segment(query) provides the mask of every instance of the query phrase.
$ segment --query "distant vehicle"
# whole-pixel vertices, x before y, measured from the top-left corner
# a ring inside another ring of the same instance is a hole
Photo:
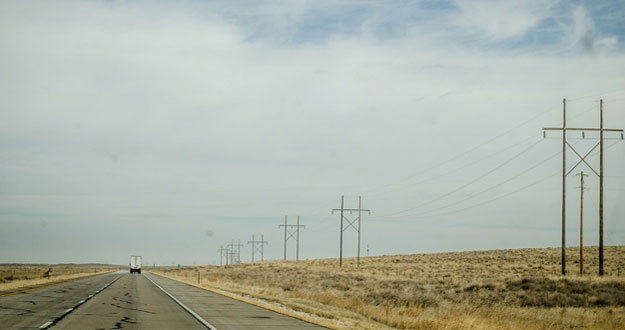
[[[136,273],[134,272],[141,274],[142,258],[141,256],[131,256],[130,259],[130,273]]]

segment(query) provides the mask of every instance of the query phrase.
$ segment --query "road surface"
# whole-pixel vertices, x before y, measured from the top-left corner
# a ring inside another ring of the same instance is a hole
[[[203,329],[226,330],[255,329],[301,329],[308,330],[324,328],[293,318],[175,281],[153,274],[141,274],[113,273],[16,294],[0,298],[0,323],[3,329],[170,329]]]

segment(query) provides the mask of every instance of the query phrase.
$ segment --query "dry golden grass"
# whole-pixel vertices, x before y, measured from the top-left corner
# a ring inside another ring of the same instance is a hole
[[[625,329],[625,246],[605,248],[605,277],[592,275],[578,276],[578,248],[567,249],[567,265],[570,275],[560,276],[560,249],[524,249],[388,256],[361,258],[361,268],[356,268],[354,259],[347,259],[341,269],[336,259],[311,260],[296,262],[267,262],[220,267],[186,267],[180,270],[169,268],[156,269],[158,273],[190,283],[196,283],[199,269],[203,287],[219,292],[223,290],[234,296],[276,310],[281,310],[280,304],[291,310],[286,313],[336,329],[579,329]],[[589,247],[584,250],[586,274],[595,274],[597,270],[597,247]]]
[[[69,280],[97,274],[104,273],[120,269],[119,267],[108,265],[28,265],[17,264],[13,265],[0,265],[0,291],[3,291],[50,282]],[[46,274],[49,268],[53,268],[49,280]]]

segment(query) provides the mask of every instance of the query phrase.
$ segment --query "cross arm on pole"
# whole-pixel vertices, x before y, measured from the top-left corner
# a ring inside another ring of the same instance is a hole
[[[344,208],[343,211],[356,212],[360,211],[363,212],[369,212],[367,213],[371,214],[371,211],[368,209],[363,209],[351,208],[353,209]],[[332,209],[332,213],[333,215],[335,211],[341,211],[341,209]]]
[[[554,130],[581,131],[599,131],[603,130],[605,132],[622,132],[625,130],[621,129],[603,128],[604,129],[598,128],[570,128],[568,127],[563,129],[562,127],[546,127],[542,129],[545,130]]]

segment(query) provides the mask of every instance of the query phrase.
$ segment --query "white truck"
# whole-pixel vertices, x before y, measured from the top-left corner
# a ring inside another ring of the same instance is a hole
[[[131,274],[135,272],[141,274],[142,258],[141,256],[131,256],[130,259],[130,272]]]

